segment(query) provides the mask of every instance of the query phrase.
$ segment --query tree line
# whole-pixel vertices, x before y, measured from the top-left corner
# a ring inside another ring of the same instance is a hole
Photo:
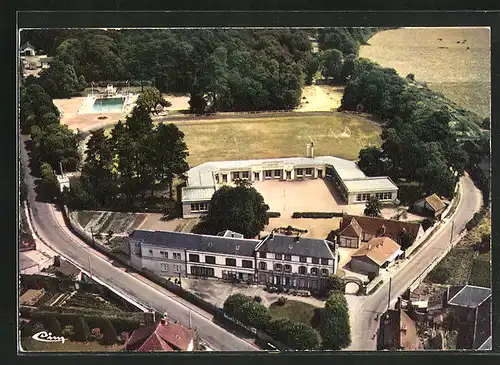
[[[383,124],[381,137],[383,142],[381,147],[369,147],[361,150],[359,156],[359,166],[368,176],[387,175],[396,180],[402,179],[417,182],[421,191],[427,194],[435,193],[446,196],[452,195],[455,184],[468,166],[471,155],[457,139],[457,135],[451,126],[454,120],[453,111],[446,105],[429,102],[433,94],[430,90],[424,87],[417,87],[412,83],[400,77],[394,69],[384,68],[363,58],[355,61],[353,76],[346,86],[340,110],[363,111],[368,112],[380,119]],[[474,126],[474,119],[469,123]],[[484,135],[479,139],[489,138]]]
[[[68,97],[80,91],[89,82],[139,80],[150,82],[163,93],[186,93],[192,95],[190,104],[192,112],[227,111],[279,110],[291,109],[299,105],[303,83],[309,83],[320,66],[326,76],[338,79],[337,73],[346,72],[359,47],[377,29],[373,28],[330,28],[317,30],[283,29],[258,30],[254,29],[152,30],[28,30],[21,33],[22,42],[27,41],[54,56],[54,61],[50,68],[41,72],[40,83],[52,97]],[[317,38],[321,51],[321,56],[313,55],[311,40]],[[344,64],[343,53],[347,62],[345,71],[338,71],[338,63]]]

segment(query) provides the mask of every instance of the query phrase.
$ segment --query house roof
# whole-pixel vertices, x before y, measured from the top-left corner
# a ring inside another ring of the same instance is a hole
[[[335,258],[330,245],[334,244],[326,240],[319,239],[305,238],[299,237],[301,238],[275,234],[267,235],[256,248],[255,250],[259,252],[265,252],[287,254],[298,256],[333,259]]]
[[[365,178],[348,179],[344,179],[343,181],[349,193],[355,193],[383,191],[385,192],[392,191],[396,191],[399,189],[390,178],[386,177],[363,177]]]
[[[215,186],[211,186],[207,187],[182,187],[182,202],[189,202],[206,201],[210,200],[213,195],[216,191]]]
[[[24,43],[21,47],[21,51],[23,51],[28,48],[30,48],[34,49],[34,48],[28,41]]]
[[[445,203],[441,200],[437,194],[432,194],[432,195],[425,198],[424,200],[431,206],[434,211],[439,211],[445,208],[446,207]]]
[[[484,351],[488,350],[492,350],[492,336],[490,335],[485,342],[478,347],[477,350],[481,350]]]
[[[423,349],[423,346],[418,336],[416,327],[414,322],[407,314],[404,310],[400,310],[401,315],[400,318],[400,343],[402,348],[406,350],[416,350]]]
[[[381,218],[361,216],[354,216],[345,214],[342,219],[338,232],[340,232],[349,225],[352,219],[355,219],[362,231],[373,236],[379,236],[383,235],[391,238],[396,241],[398,240],[398,235],[404,228],[412,239],[412,243],[417,238],[420,227],[420,224],[393,220],[389,220]],[[349,236],[343,233],[341,234],[350,237],[358,237],[356,236]],[[383,226],[385,226],[385,233],[383,233]]]
[[[77,267],[68,261],[63,259],[60,260],[60,265],[57,269],[57,271],[66,276],[72,277],[80,274],[81,270]]]
[[[353,237],[360,238],[362,234],[362,230],[359,224],[356,220],[357,219],[353,218],[348,223],[339,233],[339,235],[350,237]]]
[[[487,299],[491,296],[491,289],[487,288],[469,285],[466,285],[461,287],[450,287],[448,294],[448,304],[454,306],[458,306],[470,308],[476,308]]]
[[[219,236],[225,237],[240,238],[240,239],[244,238],[244,235],[233,231],[227,230],[225,231],[220,232],[216,235]]]
[[[392,260],[394,256],[401,252],[400,247],[395,241],[388,237],[376,237],[365,243],[356,251],[352,254],[352,258],[365,256],[369,258],[374,262],[380,266],[386,262]]]
[[[125,347],[130,351],[140,351],[144,352],[159,351],[173,351],[177,350],[184,351],[188,350],[189,344],[193,341],[195,336],[193,331],[178,324],[167,321],[163,323],[160,321],[149,326],[144,326],[140,327],[134,331],[128,340]]]
[[[141,245],[147,245],[161,247],[183,249],[194,251],[209,252],[233,255],[242,256],[249,256],[253,257],[253,253],[260,240],[215,236],[178,232],[135,230],[129,236],[132,240],[141,242]]]

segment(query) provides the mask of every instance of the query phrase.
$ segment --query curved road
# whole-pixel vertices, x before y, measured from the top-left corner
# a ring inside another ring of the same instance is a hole
[[[401,264],[402,268],[392,275],[391,302],[392,306],[397,299],[429,265],[432,259],[445,250],[449,246],[453,227],[453,238],[457,237],[464,229],[466,224],[480,208],[482,203],[482,195],[468,176],[463,176],[460,180],[460,200],[455,212],[429,239],[420,249],[411,255],[410,259]],[[376,340],[371,336],[377,332],[378,322],[374,319],[377,314],[381,314],[386,311],[389,292],[389,285],[387,279],[371,296],[348,298],[350,305],[352,344],[345,350],[358,351],[365,351],[376,350]]]
[[[144,279],[126,272],[124,268],[115,266],[107,257],[92,249],[68,230],[64,223],[62,214],[53,204],[36,201],[35,178],[29,166],[30,157],[25,147],[25,141],[30,139],[23,136],[21,140],[21,156],[26,172],[25,177],[29,192],[28,199],[32,214],[32,223],[37,235],[55,251],[77,263],[81,267],[87,269],[91,266],[91,273],[108,285],[135,298],[141,303],[162,312],[167,312],[169,317],[187,326],[197,327],[200,336],[218,351],[259,351],[255,346],[237,337],[213,323],[209,314],[193,306],[193,310],[188,308],[189,304],[166,290]]]

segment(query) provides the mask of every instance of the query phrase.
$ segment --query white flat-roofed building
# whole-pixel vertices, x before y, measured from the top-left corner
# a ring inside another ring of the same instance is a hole
[[[200,216],[208,211],[208,204],[214,192],[220,187],[226,185],[234,185],[235,180],[247,180],[251,182],[270,180],[286,181],[293,180],[324,178],[334,181],[337,187],[347,204],[365,203],[370,195],[376,195],[380,201],[391,201],[396,199],[398,188],[389,177],[367,177],[358,166],[356,162],[331,156],[320,156],[318,157],[300,157],[210,162],[204,163],[189,170],[187,184],[182,190],[183,217],[187,218]],[[309,152],[311,148],[308,146],[308,155],[315,156]]]

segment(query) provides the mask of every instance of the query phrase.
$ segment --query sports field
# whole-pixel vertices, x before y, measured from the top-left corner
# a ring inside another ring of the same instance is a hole
[[[376,62],[385,67],[393,68],[403,77],[410,73],[414,74],[417,81],[427,82],[431,89],[441,93],[464,108],[473,111],[483,117],[490,117],[491,72],[490,41],[490,32],[488,28],[402,28],[378,32],[368,41],[369,45],[362,46],[360,50],[360,56]]]
[[[195,166],[204,162],[212,161],[305,156],[307,143],[314,140],[315,156],[330,155],[348,159],[357,159],[360,149],[370,145],[379,145],[381,141],[379,136],[381,129],[380,125],[362,116],[335,112],[330,115],[295,117],[263,118],[185,121],[175,123],[185,134],[185,139],[190,155],[188,159],[189,166]]]

